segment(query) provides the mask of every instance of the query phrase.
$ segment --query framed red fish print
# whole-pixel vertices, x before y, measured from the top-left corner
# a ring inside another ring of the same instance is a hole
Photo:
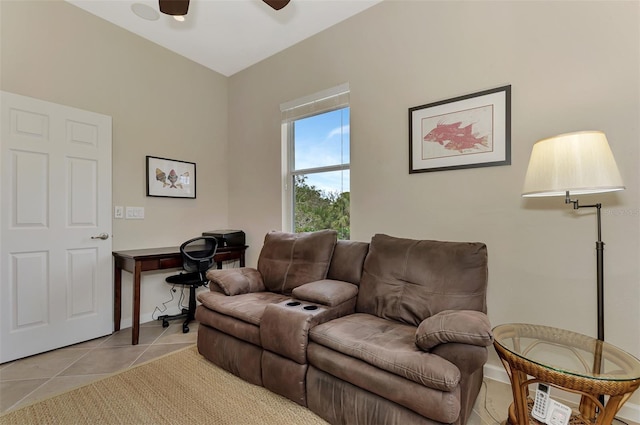
[[[146,166],[147,196],[185,198],[196,198],[196,164],[192,162],[188,162],[151,156],[146,156]]]
[[[509,85],[410,108],[409,109],[409,173],[416,173],[492,166],[511,165],[511,125],[510,120],[511,98],[511,86]]]

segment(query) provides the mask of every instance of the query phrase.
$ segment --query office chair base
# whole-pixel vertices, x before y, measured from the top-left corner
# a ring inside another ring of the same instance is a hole
[[[188,309],[182,309],[182,313],[174,315],[163,315],[158,317],[157,320],[162,320],[162,327],[165,328],[169,326],[169,320],[179,319],[186,318],[185,322],[183,323],[182,328],[183,333],[188,333],[189,329],[188,325],[194,318]]]

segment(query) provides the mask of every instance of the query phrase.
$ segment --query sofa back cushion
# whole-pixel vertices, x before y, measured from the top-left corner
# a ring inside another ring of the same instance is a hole
[[[462,309],[486,312],[487,264],[487,252],[486,245],[482,243],[448,242],[405,239],[378,234],[373,237],[365,263],[356,306],[356,311],[417,326],[425,319],[441,311]]]
[[[273,231],[267,234],[258,261],[257,268],[261,275],[266,289],[273,292],[288,294],[295,288],[306,283],[326,278],[333,251],[337,240],[337,232],[333,230],[322,230],[317,232],[297,233],[289,233]]]
[[[343,240],[339,240],[336,244],[331,261],[327,276],[328,279],[343,281],[358,285],[361,279],[364,261],[366,257],[369,248],[369,244],[365,242]]]

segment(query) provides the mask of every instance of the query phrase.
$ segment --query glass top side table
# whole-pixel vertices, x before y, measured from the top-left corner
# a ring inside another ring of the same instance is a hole
[[[581,394],[579,414],[573,415],[571,423],[581,423],[603,425],[609,425],[620,408],[640,385],[640,360],[610,344],[578,333],[546,326],[523,324],[504,324],[494,328],[494,347],[510,377],[514,402],[509,409],[509,423],[513,425],[529,425],[529,414],[532,402],[528,395],[528,384],[543,382],[566,391]],[[599,398],[605,394],[610,397],[604,406]]]

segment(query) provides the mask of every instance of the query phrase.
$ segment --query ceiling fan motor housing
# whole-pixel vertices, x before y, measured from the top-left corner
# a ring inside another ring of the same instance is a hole
[[[276,10],[279,10],[283,8],[288,4],[290,0],[262,0],[271,7]]]
[[[169,15],[176,16],[182,16],[187,14],[189,6],[189,0],[159,0],[159,7],[161,12]]]
[[[159,7],[161,12],[168,15],[177,16],[185,16],[188,12],[189,4],[189,0],[159,0]],[[279,10],[285,7],[291,0],[262,0],[269,6],[276,10]]]

